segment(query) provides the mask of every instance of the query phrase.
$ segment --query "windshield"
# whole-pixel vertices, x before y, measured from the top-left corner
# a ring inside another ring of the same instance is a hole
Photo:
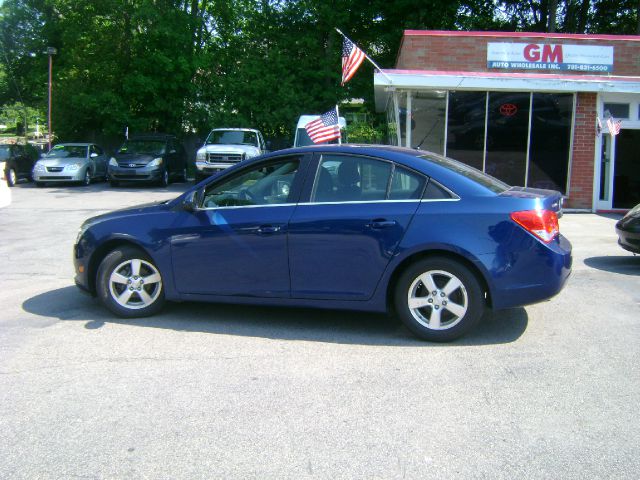
[[[431,161],[443,167],[465,176],[466,177],[471,179],[495,193],[501,193],[511,188],[509,185],[473,167],[447,157],[443,157],[435,155],[418,155],[419,158],[423,158]]]
[[[209,135],[206,141],[206,145],[227,145],[231,144],[236,145],[243,145],[258,146],[258,140],[255,132],[245,131],[223,130],[213,130]]]
[[[1,147],[0,145],[0,160],[5,160],[9,158],[10,156],[10,147],[6,145],[2,145]]]
[[[165,153],[165,142],[161,140],[145,140],[142,139],[138,140],[127,140],[117,152],[121,154],[140,154],[161,155]]]
[[[71,157],[78,158],[86,158],[87,154],[88,146],[68,145],[55,145],[46,155],[46,157],[51,158],[67,158]]]

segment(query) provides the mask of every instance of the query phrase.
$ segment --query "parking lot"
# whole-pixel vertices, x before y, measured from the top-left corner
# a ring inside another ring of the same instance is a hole
[[[640,465],[637,448],[640,443],[640,259],[617,246],[614,225],[618,217],[589,214],[565,214],[560,229],[574,245],[574,271],[566,288],[550,302],[488,314],[471,334],[452,344],[430,344],[415,339],[398,321],[380,314],[186,303],[169,305],[159,316],[134,320],[119,320],[73,285],[72,246],[83,219],[117,208],[174,197],[188,186],[111,188],[103,182],[86,187],[60,185],[38,189],[26,183],[11,189],[11,204],[0,208],[0,286],[0,478],[439,478],[637,478]]]

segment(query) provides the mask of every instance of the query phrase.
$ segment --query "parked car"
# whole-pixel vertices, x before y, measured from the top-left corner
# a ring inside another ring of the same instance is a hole
[[[8,186],[12,187],[17,184],[20,180],[30,180],[33,166],[38,158],[38,153],[36,149],[30,145],[10,144],[0,144],[0,166],[4,173],[4,177]]]
[[[298,147],[314,145],[314,143],[309,136],[305,127],[309,123],[320,118],[320,115],[301,115],[298,120],[295,133],[293,146]],[[348,140],[346,136],[346,131],[347,123],[345,117],[338,117],[338,123],[342,131],[342,135],[341,142],[346,143]],[[327,144],[336,144],[340,143],[337,139],[325,143]]]
[[[197,151],[195,164],[196,168],[196,183],[207,177],[242,161],[264,154],[267,148],[263,137],[259,130],[244,128],[216,128],[210,132],[203,146]]]
[[[620,220],[616,224],[616,232],[618,236],[618,244],[624,249],[634,253],[635,254],[640,254],[640,203],[632,209]]]
[[[393,308],[411,331],[426,340],[445,341],[459,337],[477,323],[486,307],[498,309],[520,306],[544,300],[560,292],[571,271],[571,244],[559,233],[558,216],[562,205],[560,192],[513,187],[457,161],[430,153],[395,147],[334,145],[283,150],[240,164],[192,188],[174,200],[114,212],[88,219],[81,227],[74,250],[75,282],[98,297],[117,316],[136,317],[158,313],[165,300],[289,305],[383,312]]]
[[[123,182],[134,182],[157,183],[165,187],[169,185],[172,180],[177,180],[183,182],[187,180],[187,158],[185,150],[175,136],[162,134],[135,135],[126,140],[116,153],[109,161],[109,178],[111,186],[116,186]]]
[[[39,160],[35,163],[32,173],[33,179],[38,187],[43,187],[46,183],[57,182],[76,182],[86,186],[94,179],[106,180],[107,174],[107,155],[101,147],[92,143],[62,143],[54,146]]]

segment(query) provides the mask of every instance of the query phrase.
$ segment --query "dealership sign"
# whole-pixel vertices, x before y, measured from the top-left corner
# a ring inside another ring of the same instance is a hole
[[[488,43],[487,50],[487,67],[494,69],[518,69],[556,71],[597,72],[613,72],[613,46],[594,46],[524,43]]]

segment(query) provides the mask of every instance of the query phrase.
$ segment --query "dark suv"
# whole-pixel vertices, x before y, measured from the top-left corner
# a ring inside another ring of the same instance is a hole
[[[175,137],[171,135],[150,134],[134,136],[126,140],[109,162],[108,174],[111,185],[116,186],[121,182],[144,182],[158,183],[163,186],[167,186],[173,180],[186,181],[187,156],[185,150]]]
[[[4,170],[7,183],[10,187],[14,186],[19,180],[23,179],[30,180],[33,167],[39,155],[35,147],[28,145],[9,144],[9,145],[4,144],[0,146],[0,167]]]

